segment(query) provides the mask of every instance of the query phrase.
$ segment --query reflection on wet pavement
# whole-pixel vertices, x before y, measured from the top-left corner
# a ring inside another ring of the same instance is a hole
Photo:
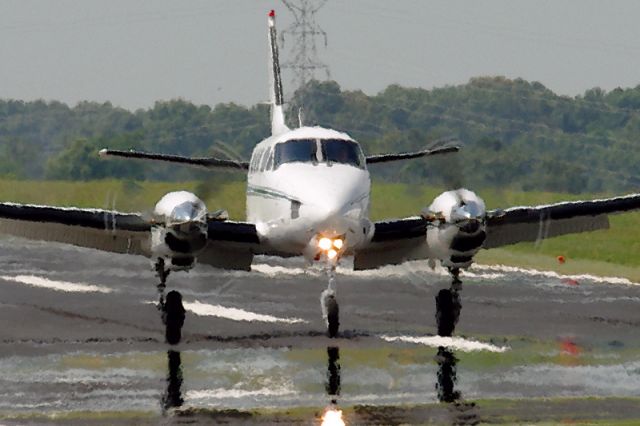
[[[438,399],[441,402],[450,403],[460,399],[460,392],[455,390],[455,385],[457,380],[456,367],[457,360],[452,351],[444,347],[439,347],[436,357],[436,360],[438,367],[436,387]]]
[[[473,402],[463,400],[463,396],[459,390],[456,390],[457,376],[457,364],[458,360],[453,351],[445,347],[439,347],[435,358],[438,365],[436,387],[438,399],[441,403],[450,404],[451,410],[451,424],[460,425],[475,425],[480,423],[480,418],[476,404]]]
[[[255,272],[230,273],[203,268],[179,276],[175,300],[182,294],[187,317],[178,302],[163,324],[153,303],[154,281],[145,260],[58,247],[28,245],[13,241],[2,246],[0,284],[2,291],[0,322],[5,325],[0,344],[0,423],[6,424],[7,415],[110,412],[143,412],[170,417],[186,412],[238,410],[245,413],[268,409],[287,411],[296,407],[316,407],[317,421],[328,406],[342,410],[347,423],[364,419],[363,408],[380,417],[367,417],[378,424],[434,422],[473,424],[492,407],[473,404],[476,400],[508,401],[506,410],[523,401],[520,406],[553,403],[553,399],[580,398],[580,414],[593,405],[591,397],[618,398],[591,410],[595,414],[607,407],[628,407],[640,394],[640,339],[637,332],[640,286],[580,279],[580,286],[567,286],[560,278],[509,271],[494,272],[480,268],[464,276],[464,289],[451,287],[447,279],[422,265],[363,273],[345,273],[340,283],[345,329],[339,339],[327,339],[317,307],[317,293],[326,286],[322,276],[286,266],[257,267]],[[440,328],[434,319],[435,297],[439,297]],[[535,420],[540,412],[517,408]]]
[[[339,347],[327,347],[328,362],[327,373],[327,381],[326,388],[327,394],[330,398],[331,402],[335,404],[337,403],[337,399],[340,394],[340,380]]]
[[[450,423],[456,425],[476,425],[480,423],[480,417],[475,403],[463,400],[461,392],[456,389],[457,379],[457,366],[458,360],[455,355],[453,349],[443,346],[439,346],[435,359],[438,366],[437,372],[436,389],[438,400],[442,403],[450,405]],[[436,297],[436,317],[439,335],[449,337],[453,335],[461,314],[462,308],[460,293],[462,286],[462,281],[456,278],[452,280],[451,288],[441,290]]]
[[[327,374],[325,388],[328,396],[330,400],[330,404],[325,409],[322,419],[322,426],[344,426],[345,424],[342,412],[338,406],[338,398],[340,394],[341,380],[341,374],[339,360],[339,347],[332,346],[327,348],[327,355],[328,359],[327,368]]]
[[[172,350],[167,351],[168,367],[167,384],[166,391],[163,397],[162,402],[163,408],[166,410],[170,408],[179,407],[184,403],[184,399],[182,397],[182,391],[181,389],[183,380],[181,360],[180,352]]]

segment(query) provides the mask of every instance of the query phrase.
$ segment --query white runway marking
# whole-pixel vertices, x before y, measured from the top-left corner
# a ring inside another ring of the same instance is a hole
[[[209,399],[213,399],[217,400],[231,398],[237,399],[240,398],[252,397],[253,398],[263,396],[284,396],[297,394],[293,390],[284,388],[278,389],[265,388],[258,390],[226,389],[222,387],[218,389],[200,390],[191,390],[186,392],[186,399],[190,400]]]
[[[381,335],[380,338],[389,342],[402,342],[420,344],[436,348],[441,346],[464,352],[479,351],[485,351],[501,353],[511,349],[508,347],[502,347],[480,342],[457,337],[427,336],[423,337],[403,336],[397,336]]]
[[[626,278],[614,277],[603,277],[586,274],[574,275],[565,275],[552,271],[545,271],[500,265],[482,265],[474,264],[471,269],[481,271],[498,271],[504,273],[514,273],[514,272],[530,276],[540,276],[557,279],[572,279],[578,281],[589,281],[599,283],[606,283],[632,285],[638,285]]]
[[[197,300],[193,302],[183,302],[184,308],[200,316],[211,316],[229,319],[237,321],[253,321],[273,323],[278,322],[290,324],[299,323],[306,323],[307,321],[297,318],[282,318],[269,315],[260,314],[236,308],[230,308],[219,305],[213,305],[199,302]]]
[[[31,275],[18,275],[16,276],[0,276],[0,279],[24,284],[35,287],[48,289],[65,292],[82,292],[87,293],[91,292],[108,293],[112,292],[112,289],[105,287],[81,283],[74,283],[62,281],[56,281]]]
[[[252,272],[258,272],[271,277],[287,275],[302,275],[306,272],[303,268],[297,267],[292,267],[282,266],[263,264],[251,264]]]
[[[630,285],[640,285],[626,278],[609,276],[597,276],[588,274],[568,275],[562,274],[552,271],[539,270],[501,265],[491,265],[473,264],[470,269],[466,269],[462,271],[462,278],[495,279],[502,279],[509,278],[509,274],[517,273],[532,277],[541,277],[562,280],[590,281],[588,282]],[[389,265],[381,267],[377,269],[361,271],[352,271],[351,265],[345,264],[345,266],[337,268],[339,273],[350,276],[368,276],[378,278],[401,277],[412,274],[430,274],[440,276],[449,276],[449,272],[438,264],[435,269],[431,269],[426,261],[412,261],[399,265]]]

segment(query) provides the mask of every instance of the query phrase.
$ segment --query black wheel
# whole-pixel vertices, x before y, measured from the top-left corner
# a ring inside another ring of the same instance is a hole
[[[336,299],[334,295],[327,297],[326,303],[328,326],[328,330],[327,330],[329,338],[334,338],[337,336],[339,328],[339,307]]]
[[[179,343],[181,339],[181,330],[183,326],[185,318],[185,310],[182,303],[182,297],[180,293],[176,291],[172,291],[167,294],[164,306],[163,318],[166,328],[165,332],[166,342],[172,345]]]
[[[458,321],[461,308],[459,297],[457,293],[449,289],[441,289],[436,297],[436,318],[438,333],[439,336],[451,336]]]

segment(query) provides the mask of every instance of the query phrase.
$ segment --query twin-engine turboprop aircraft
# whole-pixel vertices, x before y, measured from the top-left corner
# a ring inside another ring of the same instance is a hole
[[[155,160],[210,168],[223,167],[248,170],[247,222],[230,221],[223,212],[209,213],[201,199],[188,192],[171,192],[158,201],[151,219],[137,213],[122,213],[114,211],[0,203],[0,232],[34,239],[66,243],[113,252],[143,255],[152,259],[159,279],[160,300],[167,326],[167,339],[171,344],[179,341],[184,311],[179,293],[171,292],[164,299],[164,288],[170,271],[191,269],[197,261],[220,268],[250,270],[254,255],[300,256],[327,266],[328,286],[321,296],[321,305],[330,338],[338,335],[339,311],[336,296],[335,267],[342,258],[350,256],[357,271],[419,259],[440,262],[452,275],[452,288],[439,294],[437,300],[438,334],[450,335],[457,320],[460,269],[468,267],[479,250],[566,234],[608,228],[607,214],[640,209],[640,194],[607,199],[487,211],[482,199],[467,189],[445,191],[417,216],[373,223],[369,218],[370,186],[369,164],[403,160],[457,151],[459,147],[444,143],[419,152],[371,156],[365,156],[357,142],[347,134],[323,127],[301,127],[291,130],[285,124],[282,89],[276,40],[275,15],[272,10],[268,17],[270,51],[271,111],[271,136],[256,145],[249,163],[212,158],[195,158],[130,151],[101,150],[100,156]]]

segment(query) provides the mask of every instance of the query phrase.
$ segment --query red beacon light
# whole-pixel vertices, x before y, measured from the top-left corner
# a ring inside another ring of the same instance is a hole
[[[273,18],[274,16],[275,18],[275,12],[274,10],[270,10],[270,13],[269,11],[268,16]]]

